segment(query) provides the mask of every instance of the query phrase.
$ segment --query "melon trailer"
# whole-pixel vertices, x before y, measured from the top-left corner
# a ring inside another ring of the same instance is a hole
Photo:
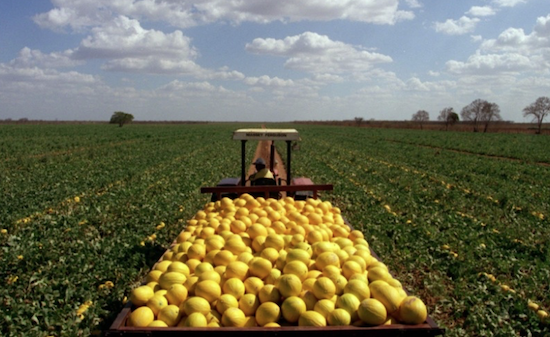
[[[239,129],[234,132],[232,139],[241,141],[241,164],[240,177],[223,178],[215,187],[201,187],[201,193],[212,194],[211,200],[215,201],[224,197],[235,198],[245,193],[266,198],[275,196],[280,197],[285,194],[296,199],[317,198],[319,191],[329,191],[333,189],[333,185],[316,185],[309,178],[303,177],[292,178],[291,169],[291,153],[293,146],[301,137],[296,129]],[[179,327],[157,328],[141,328],[125,326],[133,308],[129,301],[118,315],[105,336],[190,336],[225,337],[229,336],[250,337],[302,337],[309,334],[314,334],[319,337],[331,337],[338,334],[345,334],[346,337],[393,336],[423,337],[444,335],[445,330],[441,328],[428,316],[424,323],[416,325],[393,324],[368,327],[344,326],[330,326],[319,328],[292,326],[283,326],[279,328],[250,327],[244,328],[223,327],[219,328],[183,328]],[[247,184],[247,174],[246,145],[248,141],[258,141],[269,142],[268,160],[270,171],[274,170],[276,152],[274,142],[286,142],[286,177],[271,181],[262,185]],[[381,260],[371,249],[371,253],[376,259]]]

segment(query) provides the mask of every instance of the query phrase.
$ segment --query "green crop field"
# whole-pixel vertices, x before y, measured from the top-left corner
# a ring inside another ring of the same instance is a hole
[[[320,196],[336,205],[354,227],[363,231],[372,248],[409,292],[423,299],[437,324],[447,329],[446,336],[538,336],[550,334],[550,320],[542,316],[550,309],[549,283],[550,275],[550,137],[522,134],[483,134],[302,125],[276,125],[297,128],[303,137],[299,149],[293,153],[293,176],[308,176],[317,184],[334,184],[334,190]],[[100,334],[108,328],[122,308],[131,289],[140,284],[149,269],[170,245],[191,217],[209,201],[209,196],[200,194],[200,186],[214,186],[222,177],[239,176],[240,143],[231,140],[232,130],[249,125],[227,124],[183,125],[128,125],[121,128],[110,125],[0,125],[0,281],[0,336],[70,336]],[[246,153],[251,159],[255,150],[253,142]],[[535,302],[543,311],[537,312],[529,302]],[[285,147],[281,142],[278,147],[284,159]]]

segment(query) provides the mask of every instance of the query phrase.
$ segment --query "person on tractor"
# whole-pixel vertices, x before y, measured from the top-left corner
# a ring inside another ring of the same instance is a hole
[[[250,176],[248,180],[251,182],[251,185],[255,185],[260,180],[264,181],[267,179],[275,180],[272,172],[266,167],[266,163],[264,159],[260,157],[255,160],[254,164],[256,169],[256,172]]]

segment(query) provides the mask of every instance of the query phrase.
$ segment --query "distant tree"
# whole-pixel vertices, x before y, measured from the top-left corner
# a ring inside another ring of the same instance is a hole
[[[121,111],[117,111],[115,112],[114,112],[110,120],[111,125],[112,124],[118,124],[120,128],[121,127],[125,124],[133,121],[134,117],[132,114],[129,114]]]
[[[541,134],[541,129],[544,117],[546,117],[550,112],[550,98],[546,97],[539,97],[536,101],[523,109],[523,116],[525,117],[532,116],[532,120],[537,123],[538,127],[537,134]]]
[[[427,121],[429,121],[429,114],[427,111],[423,110],[419,110],[414,114],[412,116],[412,121],[418,122],[420,125],[421,129],[423,129],[423,123]]]
[[[502,119],[500,115],[500,109],[497,103],[491,103],[487,102],[483,107],[482,111],[481,120],[484,124],[484,128],[483,132],[486,133],[488,129],[489,125],[491,121],[501,121]]]
[[[448,131],[448,126],[451,125],[451,126],[455,124],[455,123],[459,121],[459,117],[452,107],[447,107],[440,111],[440,113],[437,120],[445,122],[446,131],[447,129]]]
[[[480,99],[476,99],[468,105],[463,108],[461,112],[461,116],[464,121],[472,121],[474,125],[474,132],[478,132],[478,122],[480,121],[482,113],[482,109],[487,101],[482,100]]]
[[[488,101],[480,99],[476,99],[462,109],[461,114],[463,120],[468,121],[472,121],[474,125],[474,132],[479,132],[479,127],[482,123],[484,126],[484,132],[486,132],[491,121],[502,120],[500,113],[500,109],[496,103],[489,103]]]
[[[355,117],[355,119],[354,119],[357,126],[360,127],[362,123],[365,120],[361,117]]]

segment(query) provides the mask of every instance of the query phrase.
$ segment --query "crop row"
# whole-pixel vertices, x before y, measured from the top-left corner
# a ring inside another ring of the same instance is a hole
[[[434,316],[449,327],[460,326],[453,334],[491,333],[512,334],[524,331],[537,332],[548,328],[528,307],[528,301],[532,300],[548,308],[548,269],[547,230],[548,199],[539,199],[530,196],[534,188],[527,183],[517,183],[534,178],[514,171],[521,178],[512,182],[500,176],[486,175],[484,166],[504,165],[507,170],[513,170],[512,163],[486,158],[471,161],[471,155],[452,152],[453,160],[441,159],[443,152],[434,157],[433,150],[422,147],[386,142],[377,138],[374,142],[369,130],[353,129],[339,137],[335,132],[330,139],[324,137],[329,129],[309,135],[301,148],[302,153],[296,155],[296,170],[305,175],[313,176],[314,181],[330,179],[335,182],[336,197],[352,223],[361,223],[375,250],[397,266],[403,266],[399,276],[413,287],[425,287],[427,296],[433,297]],[[466,181],[453,176],[456,170],[468,171],[473,179]],[[481,310],[486,303],[492,303],[497,308],[488,308],[493,315]],[[491,188],[499,185],[498,197]],[[528,164],[514,163],[520,168]],[[496,321],[499,328],[495,330]]]
[[[457,151],[463,154],[468,154],[481,155],[506,158],[538,163],[550,163],[547,149],[548,141],[545,137],[535,137],[531,134],[520,133],[516,134],[494,133],[479,133],[459,132],[455,133],[441,131],[425,132],[418,132],[418,130],[396,130],[368,129],[368,132],[363,133],[363,137],[375,143],[380,142],[393,142],[397,144],[406,144],[417,145],[437,150],[441,149]]]
[[[98,150],[93,139],[88,139],[87,149],[68,155],[62,151],[57,155],[47,154],[48,164],[40,162],[41,155],[28,157],[28,171],[22,172],[12,165],[21,165],[15,161],[4,161],[3,172],[12,177],[3,185],[6,208],[1,218],[0,253],[2,263],[0,274],[6,285],[0,292],[1,308],[0,319],[1,335],[86,335],[106,329],[123,306],[123,300],[131,288],[140,283],[144,276],[183,228],[180,219],[187,219],[208,200],[208,196],[197,193],[200,187],[216,181],[222,176],[233,174],[234,161],[232,156],[218,156],[212,161],[212,153],[234,153],[236,158],[240,152],[238,145],[229,143],[231,129],[217,128],[218,133],[211,135],[212,128],[166,128],[150,131],[159,138],[143,137],[144,128],[127,129],[134,141],[119,148],[109,146],[91,161],[89,154]],[[60,180],[68,187],[44,189],[48,184],[59,185]],[[109,127],[102,132],[121,132]],[[166,131],[173,131],[170,136],[164,135]]]

